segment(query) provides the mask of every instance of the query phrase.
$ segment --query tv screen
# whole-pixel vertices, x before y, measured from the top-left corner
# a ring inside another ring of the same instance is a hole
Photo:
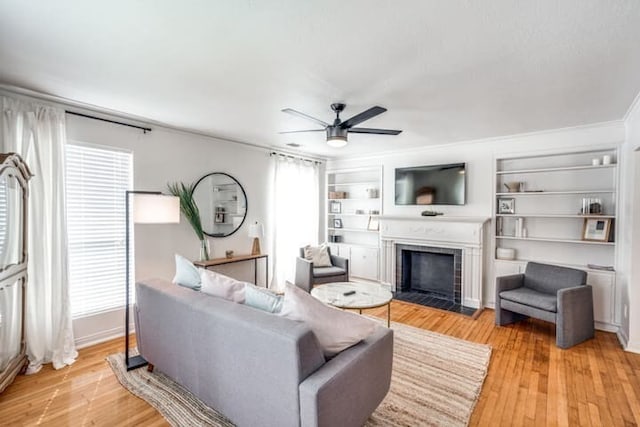
[[[457,164],[435,165],[395,169],[395,205],[465,205],[465,163],[455,163]]]

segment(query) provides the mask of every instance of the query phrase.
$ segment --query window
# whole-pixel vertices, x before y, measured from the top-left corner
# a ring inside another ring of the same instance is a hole
[[[125,279],[125,191],[132,187],[132,153],[119,150],[72,143],[67,143],[66,148],[66,192],[69,258],[69,274],[72,317],[79,317],[119,308],[124,306]],[[133,255],[130,262],[133,277]]]

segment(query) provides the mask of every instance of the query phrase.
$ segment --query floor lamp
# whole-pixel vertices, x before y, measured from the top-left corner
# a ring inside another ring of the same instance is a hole
[[[133,224],[158,224],[179,223],[180,219],[180,209],[179,198],[173,196],[165,195],[160,192],[142,191],[134,191],[126,191],[126,296],[125,319],[125,360],[127,372],[128,371],[147,365],[147,361],[141,356],[129,357],[129,333],[130,315],[129,311],[130,301],[130,219],[130,209],[131,195],[133,195]]]

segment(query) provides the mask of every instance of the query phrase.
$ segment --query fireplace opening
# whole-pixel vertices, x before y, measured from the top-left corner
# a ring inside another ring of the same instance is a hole
[[[472,316],[476,310],[462,305],[462,250],[452,248],[401,244],[395,244],[396,266],[396,286],[394,298],[400,300]]]
[[[455,265],[454,254],[403,250],[402,253],[402,270],[401,291],[405,292],[410,291],[420,292],[431,295],[451,301],[455,301]]]

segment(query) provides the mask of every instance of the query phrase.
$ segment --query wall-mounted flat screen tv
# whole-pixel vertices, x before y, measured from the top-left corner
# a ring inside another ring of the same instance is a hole
[[[465,205],[465,177],[466,163],[461,163],[452,164],[424,166],[395,169],[395,205]]]

